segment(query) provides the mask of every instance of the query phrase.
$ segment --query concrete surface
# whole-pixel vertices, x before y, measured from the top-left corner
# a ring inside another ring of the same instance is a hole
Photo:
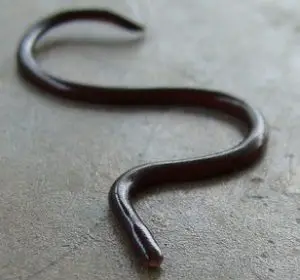
[[[214,0],[84,1],[74,1],[2,0],[0,19],[1,33],[0,56],[0,181],[0,280],[71,279],[260,279],[300,279],[300,198],[299,138],[300,102],[300,5],[298,0],[247,1],[233,0],[218,1]],[[26,85],[18,79],[15,67],[15,50],[20,37],[27,26],[40,17],[62,8],[91,7],[109,7],[146,24],[148,28],[145,40],[132,41],[130,36],[111,27],[93,24],[74,25],[57,30],[46,39],[39,50],[40,60],[49,71],[68,78],[87,82],[135,86],[170,85],[184,85],[213,88],[231,92],[245,99],[264,112],[270,126],[271,135],[268,153],[262,163],[238,176],[217,182],[201,182],[153,193],[138,200],[136,207],[153,231],[166,256],[161,272],[148,272],[137,267],[135,261],[108,209],[107,196],[110,186],[119,174],[137,164],[160,159],[178,158],[217,151],[235,144],[241,136],[234,126],[219,118],[195,111],[179,110],[152,111],[88,108],[61,103],[50,99],[37,90]],[[100,40],[109,36],[117,39],[121,36],[125,43]]]

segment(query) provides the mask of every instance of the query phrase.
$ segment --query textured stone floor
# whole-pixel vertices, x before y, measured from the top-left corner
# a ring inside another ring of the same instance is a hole
[[[271,279],[300,279],[300,172],[299,163],[300,78],[300,4],[298,0],[272,1],[207,0],[91,1],[73,1],[3,0],[0,15],[1,40],[0,49],[0,280],[71,279],[203,279],[207,280],[232,279],[262,280]],[[47,97],[40,91],[25,84],[18,78],[15,66],[15,53],[17,44],[25,29],[37,19],[57,10],[76,7],[108,7],[147,25],[147,31],[142,41],[113,27],[90,23],[73,24],[52,32],[43,42],[38,50],[39,58],[43,66],[53,73],[69,79],[97,84],[139,86],[161,85],[206,87],[227,91],[245,99],[263,112],[270,126],[270,140],[267,155],[260,164],[237,176],[213,182],[186,184],[151,193],[136,202],[137,210],[151,228],[162,248],[165,258],[161,271],[149,272],[138,267],[108,208],[107,195],[112,182],[125,170],[143,162],[208,154],[231,146],[238,142],[241,135],[234,125],[219,117],[196,110],[122,110],[115,108],[90,108],[62,103]]]

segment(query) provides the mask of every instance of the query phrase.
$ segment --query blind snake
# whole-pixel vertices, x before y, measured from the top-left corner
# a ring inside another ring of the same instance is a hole
[[[83,102],[116,105],[128,105],[147,106],[151,105],[168,106],[198,106],[218,111],[230,115],[244,123],[247,129],[244,139],[232,148],[206,156],[144,164],[130,169],[115,180],[109,192],[108,198],[110,207],[132,242],[133,247],[144,265],[150,268],[160,267],[163,260],[163,255],[155,239],[133,207],[131,200],[133,193],[150,186],[198,180],[208,177],[212,177],[239,170],[250,165],[261,157],[267,145],[268,135],[267,123],[261,113],[244,101],[227,93],[212,90],[196,88],[177,88],[165,87],[143,88],[108,87],[95,86],[67,81],[49,74],[39,66],[34,56],[33,50],[39,40],[51,29],[64,23],[80,20],[91,20],[111,23],[132,32],[141,32],[145,29],[136,23],[108,10],[86,9],[79,10],[67,10],[55,13],[36,22],[25,32],[19,44],[17,52],[17,63],[19,75],[28,82],[45,91],[60,97]]]

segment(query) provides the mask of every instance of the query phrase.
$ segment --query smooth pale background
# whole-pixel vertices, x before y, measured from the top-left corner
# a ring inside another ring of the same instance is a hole
[[[250,1],[228,0],[203,0],[83,1],[1,0],[0,87],[0,280],[71,279],[287,279],[300,279],[300,174],[299,161],[300,79],[300,5],[298,0],[254,0]],[[139,86],[152,86],[156,85],[208,87],[230,92],[245,99],[263,112],[270,126],[270,139],[268,154],[259,165],[237,176],[215,182],[200,182],[169,188],[162,192],[155,191],[139,200],[136,205],[138,211],[153,231],[166,257],[161,272],[149,272],[139,269],[108,208],[107,194],[112,183],[125,170],[144,162],[206,154],[230,147],[239,141],[241,135],[234,125],[219,117],[197,110],[121,110],[114,108],[91,108],[63,103],[46,97],[40,91],[25,84],[18,78],[15,66],[15,49],[25,29],[39,18],[57,10],[77,7],[108,7],[147,25],[147,33],[142,40],[118,29],[93,23],[73,24],[52,32],[39,48],[39,58],[43,66],[51,72],[69,79],[97,84]]]

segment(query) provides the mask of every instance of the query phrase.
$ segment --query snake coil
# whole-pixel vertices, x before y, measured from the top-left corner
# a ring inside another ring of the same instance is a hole
[[[19,74],[28,82],[48,92],[60,97],[83,102],[116,105],[130,105],[147,106],[151,105],[195,106],[207,108],[231,115],[244,123],[247,128],[247,132],[243,140],[238,144],[230,149],[206,156],[179,160],[150,163],[135,167],[121,175],[113,184],[109,193],[109,203],[113,212],[125,230],[131,241],[143,264],[148,267],[159,267],[163,260],[163,255],[153,236],[134,209],[131,202],[131,197],[133,193],[144,188],[159,184],[174,183],[197,180],[239,170],[253,163],[262,156],[266,146],[268,137],[267,125],[262,115],[243,100],[228,94],[212,90],[191,88],[126,88],[94,86],[67,81],[49,74],[42,70],[34,57],[33,50],[39,40],[51,29],[64,23],[79,20],[91,20],[111,23],[133,32],[143,32],[143,27],[115,13],[105,10],[87,9],[89,10],[73,10],[56,13],[42,19],[31,26],[24,35],[20,42],[17,52],[17,63]]]

